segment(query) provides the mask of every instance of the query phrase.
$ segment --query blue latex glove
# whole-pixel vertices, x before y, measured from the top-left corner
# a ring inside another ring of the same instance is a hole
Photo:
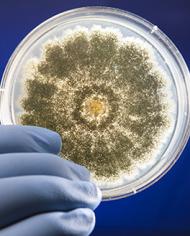
[[[52,131],[43,128],[27,126],[0,126],[0,236],[59,236],[72,235],[81,236],[89,235],[93,229],[95,224],[95,218],[93,210],[97,207],[101,200],[101,192],[93,183],[89,182],[89,173],[87,169],[70,161],[64,160],[57,156],[61,148],[61,140],[59,135]]]

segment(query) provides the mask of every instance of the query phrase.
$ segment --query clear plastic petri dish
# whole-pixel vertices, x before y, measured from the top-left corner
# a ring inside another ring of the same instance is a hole
[[[189,111],[190,105],[189,103],[190,99],[189,95],[190,91],[190,78],[188,69],[184,60],[179,51],[167,36],[156,26],[142,18],[131,13],[117,9],[105,7],[85,7],[64,12],[53,17],[41,24],[25,37],[23,41],[18,46],[12,55],[6,67],[1,84],[0,93],[0,120],[2,125],[13,124],[20,124],[20,117],[23,113],[23,108],[20,103],[20,98],[26,95],[24,90],[26,79],[25,69],[28,62],[34,59],[37,60],[42,57],[42,51],[44,44],[53,40],[64,38],[66,34],[81,27],[86,31],[90,31],[93,27],[108,31],[113,30],[124,40],[128,38],[143,42],[147,47],[151,48],[151,53],[159,70],[163,72],[168,84],[167,97],[171,102],[172,109],[170,111],[170,115],[172,120],[172,124],[166,135],[162,137],[163,139],[158,143],[156,152],[154,154],[146,164],[138,165],[134,173],[130,175],[124,173],[117,181],[97,182],[103,193],[104,200],[116,199],[129,196],[138,192],[148,187],[157,181],[172,167],[179,157],[188,140],[190,132],[190,115]],[[93,109],[97,112],[103,105],[96,101]],[[88,102],[88,106],[93,105]]]

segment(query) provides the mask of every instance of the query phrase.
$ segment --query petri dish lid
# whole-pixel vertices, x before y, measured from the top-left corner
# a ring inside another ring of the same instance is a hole
[[[53,17],[41,24],[25,37],[23,41],[18,46],[12,55],[6,67],[1,84],[0,95],[0,120],[2,125],[13,124],[19,124],[19,118],[23,111],[18,101],[23,92],[23,88],[25,81],[25,76],[22,75],[27,61],[33,58],[40,58],[43,45],[49,40],[64,37],[65,32],[69,29],[75,29],[78,25],[89,29],[95,25],[101,26],[103,28],[113,28],[118,30],[125,37],[132,37],[142,40],[151,46],[158,65],[165,73],[170,84],[170,97],[174,103],[173,114],[173,125],[166,139],[160,144],[160,150],[152,161],[144,168],[139,167],[137,173],[131,177],[125,176],[122,180],[108,186],[100,184],[103,194],[104,200],[115,199],[132,195],[146,188],[154,183],[162,177],[173,165],[176,162],[185,146],[189,137],[190,129],[189,121],[190,117],[189,111],[190,105],[189,103],[190,81],[189,71],[183,58],[178,50],[168,37],[156,26],[138,16],[128,12],[117,9],[105,7],[84,7],[64,12]]]

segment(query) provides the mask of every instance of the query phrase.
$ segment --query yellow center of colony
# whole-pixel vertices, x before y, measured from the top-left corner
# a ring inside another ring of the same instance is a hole
[[[87,101],[86,105],[86,109],[89,114],[96,117],[97,116],[105,112],[105,104],[103,103],[104,102],[97,99],[93,99],[89,101]]]
[[[81,107],[81,111],[82,117],[89,121],[97,121],[98,123],[102,121],[102,120],[108,116],[109,106],[108,107],[108,102],[106,98],[101,96],[93,96],[85,99]]]

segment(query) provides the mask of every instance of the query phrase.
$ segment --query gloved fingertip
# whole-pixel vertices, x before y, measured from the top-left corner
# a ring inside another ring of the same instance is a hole
[[[68,166],[72,172],[72,174],[76,179],[85,181],[89,181],[90,179],[90,171],[84,166],[77,164],[70,160],[64,160],[65,162],[64,164]],[[64,156],[61,157],[64,159]]]
[[[78,171],[79,169],[78,173],[80,174],[80,179],[85,181],[89,181],[90,179],[90,172],[85,166],[77,165],[78,167]]]
[[[93,210],[95,210],[98,206],[100,203],[102,199],[102,193],[100,189],[93,183],[88,181],[84,182],[83,180],[79,186],[80,190],[83,194],[83,197],[80,198],[84,201],[84,206],[85,206]]]
[[[85,234],[85,236],[87,236],[91,234],[95,226],[95,215],[93,211],[87,208],[85,208],[81,210],[80,217],[82,219],[80,219],[86,227]]]
[[[96,203],[94,207],[94,211],[96,209],[102,200],[102,192],[98,186],[94,184],[96,189]]]
[[[56,154],[58,155],[62,148],[62,140],[60,136],[57,132],[50,130],[49,129],[35,126],[25,126],[25,129],[28,129],[30,135],[34,142],[33,145],[35,148],[37,152],[44,152]]]
[[[55,154],[59,154],[61,152],[63,144],[62,143],[62,139],[60,135],[58,133],[51,130],[48,130],[49,134],[50,141],[52,145],[50,146],[51,148],[51,152]]]
[[[95,227],[96,221],[95,214],[92,210],[89,217],[89,220],[87,220],[91,222],[89,224],[89,228],[87,234],[88,235],[90,235],[94,229]]]
[[[76,234],[77,232],[79,236],[80,235],[86,236],[90,235],[93,230],[95,226],[95,215],[93,211],[91,209],[87,208],[79,208],[67,213],[68,215],[68,216],[72,217],[72,219],[78,229],[77,228]]]

